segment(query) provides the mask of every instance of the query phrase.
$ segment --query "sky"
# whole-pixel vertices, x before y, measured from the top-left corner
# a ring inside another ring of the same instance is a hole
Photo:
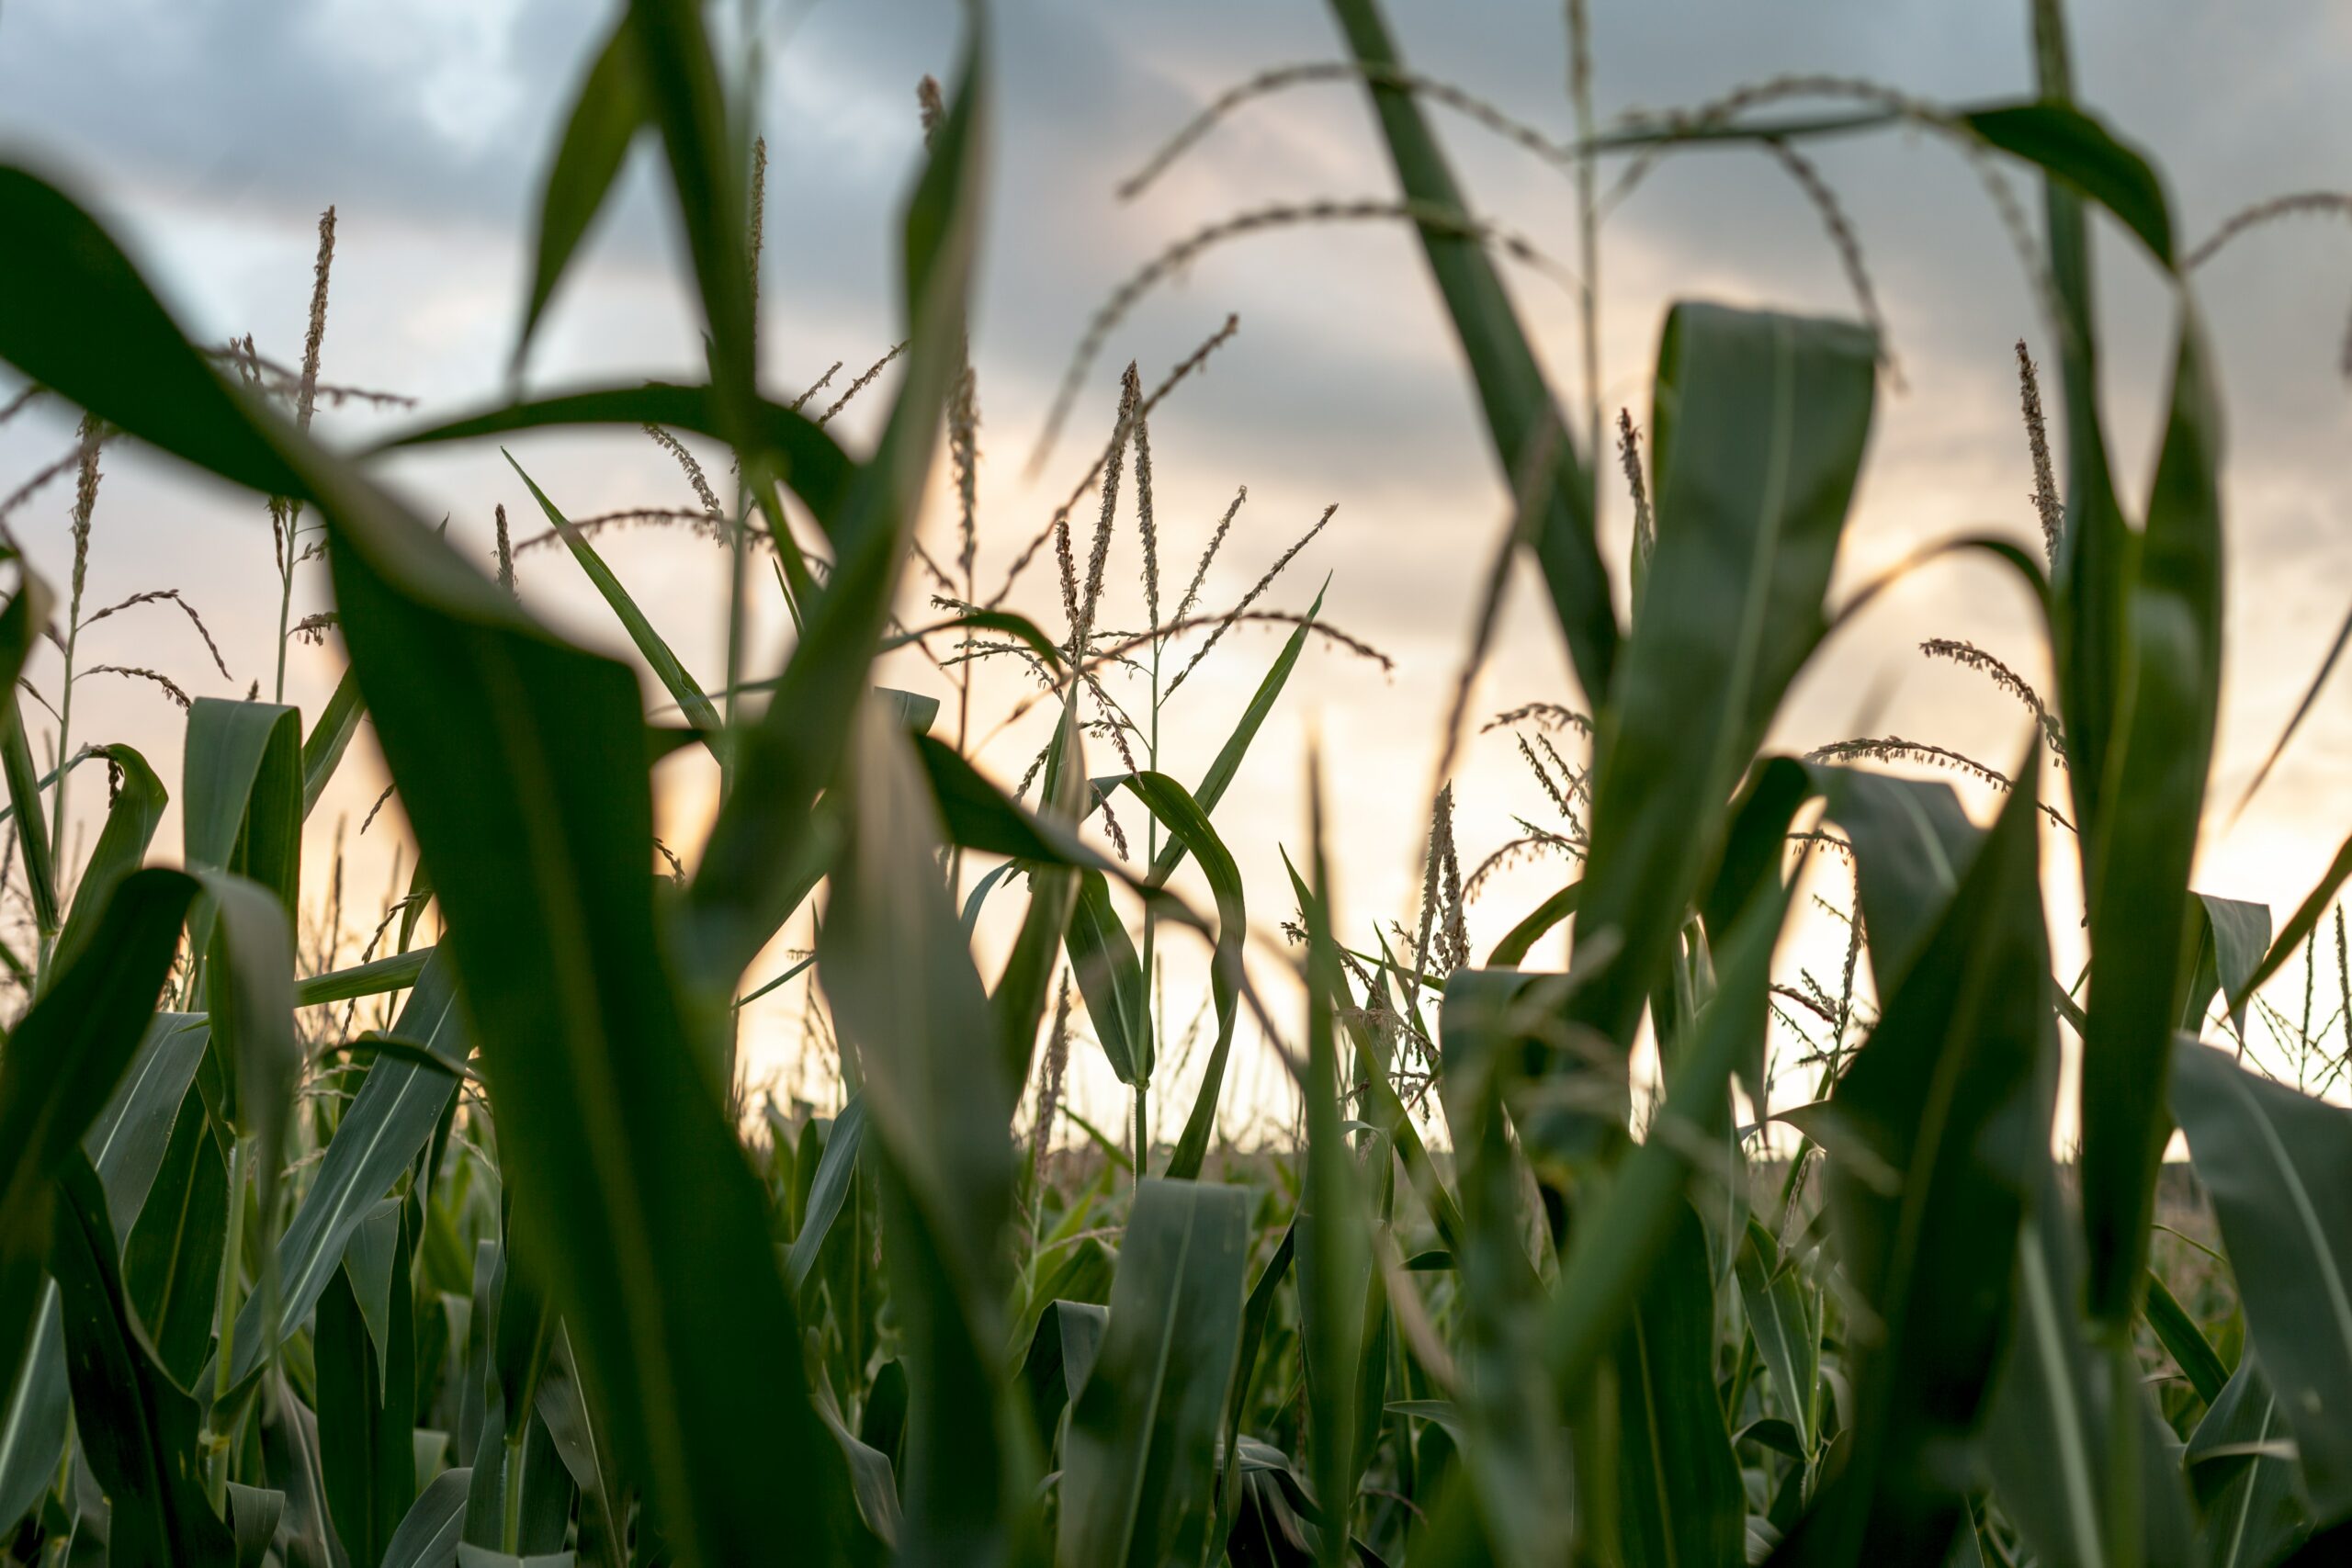
[[[1291,910],[1279,852],[1305,841],[1305,757],[1320,749],[1346,931],[1410,920],[1438,736],[1508,500],[1416,243],[1395,223],[1284,226],[1211,250],[1142,299],[1086,371],[1070,430],[1032,475],[1046,409],[1096,307],[1163,248],[1216,220],[1266,206],[1395,194],[1359,89],[1305,85],[1240,107],[1135,201],[1117,186],[1220,91],[1266,68],[1338,58],[1330,17],[1307,0],[1148,6],[1119,0],[1002,0],[987,16],[998,107],[972,346],[982,422],[980,582],[989,587],[1070,490],[1108,432],[1125,361],[1153,381],[1234,313],[1241,327],[1150,423],[1163,570],[1179,584],[1239,487],[1249,489],[1202,600],[1228,606],[1329,506],[1337,510],[1260,604],[1301,612],[1329,578],[1324,617],[1393,659],[1393,671],[1326,646],[1308,653],[1218,816],[1267,933]],[[118,229],[193,332],[299,358],[319,211],[339,213],[324,378],[417,399],[417,414],[325,410],[319,429],[339,442],[496,397],[514,340],[541,172],[610,7],[571,1],[11,0],[0,13],[0,147],[63,180]],[[2231,812],[2352,604],[2352,499],[2341,479],[2352,401],[2343,373],[2352,253],[2344,230],[2305,221],[2244,239],[2194,280],[2227,404],[2228,680],[2199,888],[2291,910],[2349,828],[2334,784],[2352,760],[2352,691],[2326,690],[2287,760],[2243,816]],[[1859,234],[1900,379],[1883,378],[1868,462],[1840,560],[1840,595],[1939,537],[1989,529],[2037,542],[2011,344],[2050,341],[1996,214],[1963,161],[1928,137],[1896,132],[1820,144],[1812,153]],[[766,70],[757,115],[770,147],[761,369],[771,394],[795,396],[838,360],[837,389],[896,342],[896,216],[920,152],[914,83],[953,66],[965,13],[947,0],[793,1],[749,7]],[[2340,186],[2352,129],[2352,15],[2325,0],[2100,0],[2073,7],[2081,94],[2163,167],[2179,230],[2192,242],[2263,197]],[[1942,103],[2027,93],[2025,6],[1891,0],[1760,6],[1719,0],[1594,0],[1594,107],[1602,125],[1790,72],[1867,78]],[[1705,151],[1668,159],[1607,215],[1600,271],[1603,405],[1647,423],[1650,367],[1666,307],[1678,298],[1850,315],[1855,300],[1815,213],[1782,170],[1750,151]],[[278,587],[262,505],[135,450],[110,449],[92,538],[88,602],[176,586],[219,637],[227,679],[170,606],[144,605],[90,633],[83,659],[160,669],[197,695],[274,691]],[[1924,637],[1973,639],[2046,688],[2047,660],[2017,591],[1987,569],[1953,562],[1915,573],[1831,640],[1790,695],[1771,743],[1798,750],[1869,731],[1937,742],[2006,769],[2024,749],[2023,712],[1973,672],[1920,658]],[[530,359],[532,385],[695,373],[698,342],[673,226],[642,146]],[[1557,814],[1489,714],[1541,700],[1583,706],[1532,569],[1515,572],[1455,787],[1464,865]],[[1557,265],[1506,266],[1519,310],[1563,396],[1579,396],[1574,189],[1559,170],[1441,108],[1430,111],[1475,206]],[[1562,17],[1548,6],[1390,3],[1405,58],[1558,139],[1572,132]],[[2119,229],[2098,235],[2109,420],[2128,508],[2143,493],[2174,328],[2173,299]],[[718,681],[723,581],[718,553],[683,532],[608,535],[606,553],[690,668]],[[526,437],[513,455],[570,514],[693,502],[673,463],[648,441],[610,435]],[[353,957],[403,858],[397,805],[359,833],[384,774],[364,741],[312,821],[309,876],[320,908],[341,832]],[[1206,764],[1280,644],[1278,629],[1238,626],[1165,709],[1159,759],[1188,782]],[[528,491],[492,448],[401,459],[386,475],[487,564],[496,505],[537,534]],[[77,689],[72,741],[128,740],[175,779],[179,715],[140,680],[92,675]],[[624,652],[621,629],[560,551],[521,557],[525,604],[590,646]],[[802,1060],[800,1008],[788,989],[746,1016],[752,1077],[826,1102],[822,1056]],[[981,682],[971,735],[981,767],[1013,783],[1039,743],[1042,714],[999,727],[1025,688],[1009,671]],[[1567,876],[1565,862],[1540,857],[1489,877],[1470,916],[1480,951]],[[0,492],[71,448],[71,415],[36,408],[0,428]],[[1288,1116],[1278,1062],[1252,1045],[1237,1064],[1227,1130]],[[663,835],[688,858],[713,785],[687,761],[656,775]],[[8,519],[52,582],[70,571],[65,483]],[[1141,624],[1131,482],[1112,547],[1108,620]],[[315,713],[340,669],[333,644],[289,654],[285,699]],[[2052,919],[2063,965],[2073,939],[2070,847],[2052,830]],[[834,427],[861,450],[887,401],[888,370]],[[1116,1085],[1081,1051],[1077,1103],[1115,1121]],[[1045,560],[1012,601],[1057,626],[1059,597]],[[1623,568],[1631,508],[1604,484],[1603,551]],[[780,609],[760,604],[750,646],[770,669],[786,646]],[[1177,951],[1170,1013],[1189,1017],[1202,955]],[[945,695],[943,672],[902,652],[885,678]],[[1790,962],[1836,964],[1834,931],[1816,919]],[[300,568],[292,614],[325,608],[322,567]],[[82,775],[72,815],[93,831],[104,790]],[[938,555],[953,556],[953,513],[938,505],[924,528]],[[1155,1096],[1169,1134],[1190,1096],[1181,1076]],[[1956,780],[1981,818],[1990,792]]]

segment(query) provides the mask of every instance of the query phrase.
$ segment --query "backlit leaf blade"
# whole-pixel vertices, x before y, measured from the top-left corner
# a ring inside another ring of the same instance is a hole
[[[2134,700],[2119,740],[2118,784],[2095,826],[2086,874],[2092,951],[2082,1062],[2080,1168],[2088,1299],[2093,1317],[2112,1325],[2129,1325],[2144,1265],[2157,1168],[2169,1131],[2165,1089],[2188,977],[2180,954],[2190,912],[2188,891],[2216,729],[2222,668],[2221,430],[2199,330],[2191,313],[2183,317],[2174,369],[2169,424],[2156,469],[2132,602]]]
[[[1654,428],[1657,533],[1641,616],[1600,724],[1589,855],[1577,919],[1581,943],[1609,939],[1616,954],[1578,993],[1575,1014],[1629,1049],[1646,998],[1662,973],[1681,910],[1698,896],[1721,852],[1726,806],[1787,686],[1826,631],[1825,597],[1870,424],[1876,366],[1871,334],[1851,325],[1683,303],[1669,315],[1661,344]]]
[[[2352,1113],[2241,1069],[2226,1054],[2183,1039],[2177,1050],[2172,1109],[2187,1134],[2199,1179],[2210,1193],[2243,1298],[2252,1344],[2278,1393],[2279,1411],[2297,1441],[2302,1479],[2321,1525],[2352,1515],[2352,1215],[2339,1197],[2352,1181]]]
[[[1840,1079],[1827,1106],[1851,1156],[1832,1145],[1827,1196],[1839,1235],[1842,1273],[1869,1314],[1855,1385],[1856,1414],[1844,1463],[1774,1559],[1792,1565],[1940,1560],[1963,1516],[1962,1487],[1948,1458],[1969,1452],[1981,1424],[2007,1324],[2007,1271],[1984,1269],[1983,1258],[2014,1256],[2036,1155],[2046,1148],[2047,1124],[2035,1115],[2037,1066],[2055,1056],[2054,1027],[2045,998],[2050,962],[2041,905],[2034,772],[2039,757],[2030,751],[2003,812],[1879,1024]]]
[[[1246,1200],[1239,1189],[1148,1179],[1139,1185],[1112,1292],[1107,1331],[1071,1414],[1062,1481],[1062,1519],[1056,1561],[1065,1568],[1155,1568],[1165,1562],[1199,1562],[1206,1550],[1213,1508],[1214,1452],[1238,1345],[1247,1252]]]
[[[884,1252],[909,1359],[911,1402],[902,1552],[995,1562],[1012,1551],[1029,1484],[1028,1459],[1002,1361],[1008,1327],[1002,1307],[1010,1273],[1000,1241],[1012,1213],[1013,1165],[1009,1126],[1019,1091],[993,1050],[990,1009],[947,895],[933,872],[939,824],[907,738],[876,704],[866,706],[853,743],[846,834],[819,942],[819,971],[843,1041],[861,1061],[866,1113],[886,1154]]]

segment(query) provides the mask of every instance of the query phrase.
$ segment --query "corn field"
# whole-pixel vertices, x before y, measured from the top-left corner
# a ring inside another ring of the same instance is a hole
[[[1198,252],[1254,231],[1329,220],[1410,233],[1451,327],[1509,501],[1433,773],[1419,925],[1345,930],[1308,747],[1314,814],[1253,908],[1216,818],[1308,649],[1385,658],[1264,593],[1300,546],[1235,605],[1201,604],[1230,510],[1182,592],[1153,514],[1149,415],[1232,329],[1153,384],[1130,367],[1098,462],[988,592],[973,514],[978,413],[966,315],[987,199],[992,70],[979,0],[967,6],[960,70],[921,93],[926,150],[896,235],[900,344],[854,384],[775,401],[757,383],[764,147],[697,0],[629,0],[551,134],[515,380],[468,416],[411,423],[363,450],[313,434],[333,214],[322,229],[310,340],[300,368],[193,341],[69,190],[0,160],[0,355],[34,397],[78,412],[70,583],[46,582],[5,530],[14,595],[0,613],[6,878],[30,911],[0,948],[21,1012],[0,1046],[0,1557],[14,1564],[424,1568],[424,1565],[2052,1565],[2138,1568],[2352,1562],[2352,1112],[2324,1098],[2342,1065],[2293,1084],[2246,1049],[2274,976],[2313,976],[2342,953],[2350,840],[2285,919],[2191,886],[2223,691],[2222,425],[2195,269],[2270,218],[2352,206],[2324,194],[2275,198],[2186,243],[2148,158],[2076,99],[2058,0],[2030,0],[2033,81],[2008,102],[1944,105],[1830,77],[1781,79],[1683,112],[1596,128],[1581,4],[1570,5],[1576,138],[1553,141],[1399,58],[1375,0],[1329,0],[1340,59],[1267,71],[1176,130],[1136,190],[1257,99],[1333,80],[1363,96],[1396,192],[1382,200],[1265,209],[1211,225],[1069,326],[1079,346],[1046,438],[1081,425],[1096,362],[1136,299]],[[1832,576],[1892,362],[1851,227],[1805,153],[1812,142],[1911,132],[1986,181],[2040,313],[2016,351],[2041,548],[1992,534],[1953,538],[1833,603]],[[348,668],[322,710],[205,697],[186,705],[181,843],[158,843],[158,770],[69,732],[101,450],[138,444],[250,493],[277,539],[279,639],[333,637]],[[1668,157],[1761,148],[1819,207],[1858,301],[1827,320],[1677,303],[1657,338],[1653,405],[1637,427],[1603,410],[1591,282],[1603,175],[1621,183]],[[2038,615],[2055,691],[2046,699],[1992,651],[1948,641],[2022,707],[2013,753],[1987,763],[1899,737],[1769,754],[1766,733],[1800,672],[1880,591],[1933,560],[1990,561]],[[705,336],[695,383],[622,382],[522,396],[520,367],[632,146],[654,145]],[[1500,717],[1559,808],[1528,845],[1562,869],[1556,893],[1474,952],[1450,784],[1504,583],[1524,563],[1540,579],[1576,689]],[[595,541],[608,518],[568,518],[526,441],[538,432],[650,427],[693,479],[675,520],[727,559],[726,670],[691,673]],[[501,512],[495,560],[466,554],[388,486],[374,461],[393,451],[496,442],[639,657],[575,647],[534,616]],[[1531,147],[1577,205],[1585,357],[1577,395],[1555,394],[1502,279],[1527,243],[1472,214],[1431,127],[1440,115]],[[364,725],[416,858],[357,959],[303,931],[305,822]],[[2168,382],[2143,515],[2127,515],[2109,456],[2092,267],[2094,220],[2173,301]],[[838,1114],[752,1102],[740,1059],[741,1010],[800,983],[836,1072]],[[1279,640],[1213,758],[1164,758],[1161,705],[1236,626],[1271,622]],[[1262,1035],[1284,1064],[1304,1123],[1295,1137],[1238,1147],[1219,1133],[1238,1041]],[[1012,669],[1052,732],[1009,787],[975,766],[975,670]],[[682,853],[655,839],[653,768],[705,752],[720,781],[707,835]],[[1840,889],[1845,965],[1833,983],[1790,972],[1811,887]],[[1104,554],[1123,502],[1136,512],[1148,621],[1115,630]],[[1063,1092],[1072,1052],[1099,1050],[1129,1099],[1127,1127],[1086,1123]],[[2087,964],[2059,973],[2044,895],[2079,862]],[[69,845],[68,774],[102,762],[103,829]],[[1022,569],[1058,572],[1062,624],[1012,607]],[[888,400],[869,450],[827,428],[849,397]],[[1877,764],[1955,767],[1998,789],[1981,823],[1949,782]],[[1603,553],[1601,487],[1635,507],[1631,551]],[[57,706],[22,678],[52,638],[67,664]],[[331,583],[331,614],[294,621],[298,568]],[[885,656],[917,649],[929,691],[878,683]],[[960,553],[918,541],[925,508],[945,503]],[[1522,966],[1547,934],[1570,933],[1564,972]],[[780,647],[751,635],[755,601],[790,626]]]

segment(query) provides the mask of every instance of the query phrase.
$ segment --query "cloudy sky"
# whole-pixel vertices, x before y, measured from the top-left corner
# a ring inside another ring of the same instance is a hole
[[[1308,85],[1241,109],[1133,204],[1117,184],[1218,91],[1264,68],[1338,56],[1330,17],[1308,0],[1182,6],[1012,0],[990,8],[999,114],[974,347],[984,428],[982,584],[991,584],[1078,478],[1108,427],[1124,362],[1156,378],[1234,311],[1241,329],[1151,426],[1163,553],[1183,572],[1239,486],[1250,488],[1204,602],[1228,604],[1325,510],[1339,510],[1263,602],[1302,610],[1329,574],[1328,618],[1395,659],[1395,672],[1323,649],[1306,659],[1220,816],[1265,925],[1288,909],[1276,849],[1302,838],[1301,762],[1312,734],[1326,755],[1350,928],[1406,917],[1440,719],[1505,502],[1452,341],[1410,236],[1387,225],[1292,228],[1216,249],[1143,300],[1088,373],[1073,428],[1035,480],[1025,471],[1047,404],[1094,308],[1137,266],[1203,223],[1265,204],[1393,194],[1359,91]],[[565,0],[11,0],[0,13],[0,144],[64,178],[124,233],[195,331],[298,358],[319,210],[340,214],[324,375],[451,409],[494,394],[514,341],[537,177],[607,7]],[[2352,692],[2329,692],[2286,763],[2242,819],[2231,807],[2352,604],[2352,496],[2342,478],[2352,398],[2339,369],[2352,282],[2352,236],[2309,223],[2253,237],[2197,276],[2230,408],[2230,674],[2202,887],[2291,908],[2349,827],[2335,783],[2352,761]],[[1849,587],[1939,536],[1991,527],[2034,538],[2010,344],[2046,338],[1986,197],[1951,150],[1912,134],[1824,143],[1815,155],[1860,232],[1902,378],[1884,387],[1840,578]],[[794,395],[840,360],[839,387],[894,342],[894,216],[919,147],[913,84],[953,62],[962,11],[945,0],[753,4],[767,73],[760,117],[770,148],[762,367],[772,392]],[[2180,229],[2193,239],[2257,197],[2350,184],[2352,16],[2326,0],[2102,0],[2074,7],[2084,93],[2165,169]],[[1595,0],[1596,96],[1603,122],[1791,71],[1868,77],[1943,102],[2017,96],[2030,83],[2021,2]],[[1815,214],[1783,172],[1749,152],[1705,152],[1666,163],[1609,215],[1602,259],[1604,399],[1645,419],[1650,362],[1666,303],[1681,296],[1847,313],[1853,299]],[[198,694],[272,690],[278,594],[262,507],[131,452],[109,453],[90,560],[90,601],[178,586],[220,636],[230,680],[167,607],[127,614],[92,634],[85,659],[157,667]],[[1806,748],[1872,728],[2007,762],[2023,744],[2021,714],[1973,674],[1917,656],[1923,636],[1972,637],[2040,680],[2047,660],[2012,590],[1981,568],[1923,571],[1835,639],[1801,682],[1774,739]],[[645,148],[532,360],[535,381],[694,373],[696,337]],[[1391,3],[1407,59],[1559,138],[1571,130],[1561,17],[1546,6]],[[2110,428],[2130,499],[2143,490],[2172,304],[2118,231],[2100,235]],[[1563,261],[1576,256],[1572,188],[1555,167],[1434,110],[1476,208]],[[714,683],[720,667],[717,554],[685,535],[639,531],[608,550],[688,663]],[[692,502],[673,464],[648,442],[530,438],[514,454],[569,513]],[[1161,757],[1179,776],[1197,776],[1279,643],[1265,630],[1237,630],[1166,712]],[[404,461],[394,478],[487,560],[495,504],[534,533],[522,483],[491,450]],[[1516,583],[1478,715],[1541,699],[1582,704],[1531,574]],[[1554,811],[1504,736],[1474,743],[1460,781],[1463,852],[1472,863]],[[391,874],[396,813],[355,838],[382,776],[362,757],[314,818],[313,881],[345,820],[356,925]],[[96,676],[79,689],[74,740],[128,739],[174,776],[177,715],[147,685]],[[626,645],[568,558],[544,550],[524,557],[525,602],[592,645]],[[1575,299],[1544,267],[1508,278],[1562,390],[1576,389]],[[1481,947],[1562,879],[1557,861],[1492,878],[1472,914]],[[0,431],[0,491],[70,446],[66,417],[29,412]],[[1011,680],[984,689],[981,765],[1016,779],[1035,747],[1035,723],[995,728],[1022,690]],[[65,574],[67,486],[9,519],[53,581]],[[709,781],[683,768],[662,775],[665,832],[690,845]],[[785,1000],[754,1025],[755,1071],[790,1073],[797,1011]],[[315,710],[338,669],[331,647],[292,655],[287,698]],[[1117,624],[1141,621],[1131,513],[1112,551]],[[1281,1099],[1253,1058],[1233,1123]],[[1057,592],[1042,571],[1015,598],[1054,624]],[[332,436],[357,440],[381,421],[348,411],[321,416]],[[1622,560],[1629,508],[1611,494],[1604,544]],[[944,692],[940,672],[903,656],[891,679]],[[854,446],[884,404],[869,396],[841,416]],[[753,645],[782,653],[772,605]]]

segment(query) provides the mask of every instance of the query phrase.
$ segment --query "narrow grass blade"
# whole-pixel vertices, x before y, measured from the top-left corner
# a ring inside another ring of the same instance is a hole
[[[504,455],[580,565],[617,617],[638,650],[690,722],[707,736],[717,736],[722,728],[718,711],[583,534],[575,529],[533,479],[508,453]]]

